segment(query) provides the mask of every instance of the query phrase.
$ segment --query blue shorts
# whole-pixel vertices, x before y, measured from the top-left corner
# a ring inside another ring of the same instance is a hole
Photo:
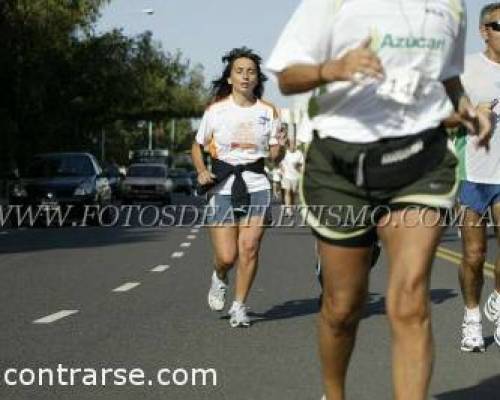
[[[250,194],[250,204],[244,210],[234,209],[231,204],[231,195],[227,195],[215,194],[211,196],[205,212],[206,217],[204,222],[209,225],[218,224],[235,224],[240,222],[240,220],[255,217],[264,217],[263,224],[268,224],[271,220],[271,190],[263,190],[251,193]]]
[[[469,208],[482,215],[487,211],[489,207],[493,206],[495,203],[500,202],[500,184],[487,184],[472,182],[464,180],[462,181],[459,196],[459,201],[461,205]]]

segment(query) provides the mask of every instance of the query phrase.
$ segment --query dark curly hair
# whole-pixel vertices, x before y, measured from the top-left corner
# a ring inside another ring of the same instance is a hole
[[[244,46],[244,47],[233,49],[222,57],[222,61],[225,65],[222,75],[219,79],[212,81],[212,95],[215,101],[220,100],[230,95],[232,91],[232,87],[228,82],[228,78],[230,77],[231,71],[235,61],[240,58],[247,58],[253,61],[256,65],[258,82],[253,93],[255,97],[259,99],[262,98],[264,91],[264,82],[268,79],[262,71],[261,66],[262,58],[250,49]]]

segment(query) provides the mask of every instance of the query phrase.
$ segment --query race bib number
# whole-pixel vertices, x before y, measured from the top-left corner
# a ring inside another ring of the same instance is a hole
[[[377,90],[377,95],[387,100],[391,100],[403,105],[410,105],[415,103],[418,89],[421,81],[422,75],[418,70],[401,68],[392,70],[386,72],[385,80],[381,83]]]

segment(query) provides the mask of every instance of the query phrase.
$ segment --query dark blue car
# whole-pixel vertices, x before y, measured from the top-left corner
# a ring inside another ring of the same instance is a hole
[[[30,206],[40,214],[60,210],[64,212],[69,209],[69,218],[79,218],[84,216],[87,208],[87,216],[91,217],[91,210],[101,209],[110,204],[112,196],[111,189],[107,178],[103,175],[102,170],[94,156],[88,153],[47,153],[34,156],[26,170],[12,187],[10,195],[10,205],[20,205],[24,210]],[[22,221],[13,220],[13,226],[20,225]],[[109,215],[101,215],[101,220],[108,220]],[[95,218],[86,222],[96,222],[99,218]],[[87,206],[96,206],[91,208]]]

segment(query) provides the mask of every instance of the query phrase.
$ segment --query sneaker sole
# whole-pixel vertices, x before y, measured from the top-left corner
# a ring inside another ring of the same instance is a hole
[[[250,323],[243,323],[231,320],[230,319],[229,323],[232,329],[233,328],[248,328],[250,327]]]
[[[485,315],[490,322],[496,323],[499,319],[500,318],[496,318],[496,319],[490,314],[489,310],[488,303],[486,303],[483,310]]]
[[[465,347],[462,346],[460,349],[462,352],[471,353],[484,353],[485,351],[485,349],[486,348],[477,346],[473,348]]]

